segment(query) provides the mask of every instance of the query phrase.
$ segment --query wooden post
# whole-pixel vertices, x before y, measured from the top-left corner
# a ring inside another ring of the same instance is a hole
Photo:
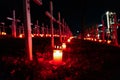
[[[63,43],[65,41],[64,38],[65,40],[64,36],[65,38],[64,34],[65,36],[64,31],[64,27],[65,27],[64,23],[64,19],[62,19],[62,31],[63,39]]]
[[[62,42],[61,30],[61,26],[60,21],[61,21],[60,16],[60,12],[58,12],[58,18],[59,24],[58,22],[59,26],[59,32],[60,42]]]
[[[23,0],[24,4],[24,20],[25,34],[26,46],[26,50],[29,60],[32,61],[33,60],[32,51],[32,42],[31,29],[31,23],[30,10],[30,0]]]
[[[105,29],[104,20],[102,18],[102,32],[103,30],[102,35],[102,39],[104,43],[105,40],[105,31],[104,33]]]
[[[0,36],[1,34],[2,32],[0,27],[0,29]]]
[[[114,31],[113,29],[114,35],[113,35],[115,38],[115,43],[114,41],[115,46],[118,46],[118,42],[117,29],[117,18],[116,14],[112,14],[114,15],[114,24],[116,25],[113,26],[114,28],[113,27]]]
[[[48,25],[46,25],[46,34],[49,34],[48,27]]]
[[[13,15],[12,28],[12,36],[15,37],[16,37],[16,23],[15,14],[15,10],[13,10]]]
[[[53,49],[54,47],[54,34],[53,21],[53,17],[50,19],[50,21],[51,33],[51,45]],[[53,16],[53,4],[51,0],[50,3],[50,14]]]
[[[36,22],[36,27],[35,25],[36,29],[36,33],[37,35],[40,34],[39,24],[38,23],[38,19]]]
[[[45,28],[44,23],[42,23],[42,28],[41,26],[42,34],[45,35],[45,30],[44,32]]]

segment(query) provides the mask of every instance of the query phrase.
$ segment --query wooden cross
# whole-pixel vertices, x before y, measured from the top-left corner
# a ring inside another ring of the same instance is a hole
[[[16,37],[16,22],[20,22],[20,20],[15,18],[15,10],[13,10],[13,18],[7,17],[8,20],[12,20],[12,36],[15,37]]]
[[[45,14],[50,18],[50,22],[51,34],[51,45],[53,49],[54,47],[54,34],[53,21],[57,21],[56,20],[53,16],[53,4],[51,0],[50,3],[50,14],[47,10]]]
[[[3,22],[0,23],[1,25],[2,23],[2,32],[5,32],[5,25],[4,27],[5,23]],[[1,30],[0,28],[0,32],[1,34]]]
[[[118,39],[117,30],[117,26],[120,26],[120,24],[117,23],[117,18],[116,14],[113,14],[114,18],[113,30],[113,34],[114,40],[113,41],[115,46],[118,46]]]
[[[23,3],[24,11],[24,22],[25,32],[25,36],[26,40],[25,38],[26,42],[26,52],[28,56],[28,58],[31,62],[33,60],[32,51],[32,42],[31,29],[31,23],[30,10],[30,0],[23,0],[24,4]],[[42,6],[42,1],[40,0],[33,0],[34,2],[40,6],[41,4]]]

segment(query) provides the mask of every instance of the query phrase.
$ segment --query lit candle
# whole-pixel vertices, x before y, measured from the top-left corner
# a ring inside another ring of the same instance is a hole
[[[66,49],[66,44],[64,42],[62,45],[63,50],[64,49]]]
[[[59,64],[62,63],[62,50],[53,50],[53,60],[55,64]]]

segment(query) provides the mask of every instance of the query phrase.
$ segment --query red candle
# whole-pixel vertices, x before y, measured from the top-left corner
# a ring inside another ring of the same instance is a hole
[[[53,50],[53,60],[55,64],[59,64],[62,63],[62,50]]]

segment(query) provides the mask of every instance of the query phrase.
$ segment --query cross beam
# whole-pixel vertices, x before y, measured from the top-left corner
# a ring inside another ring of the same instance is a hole
[[[44,13],[52,20],[54,21],[52,22],[56,22],[59,26],[59,32],[60,38],[60,42],[62,42],[61,29],[62,23],[60,21],[60,12],[58,12],[58,20],[57,20],[47,11]]]
[[[54,32],[53,27],[53,22],[57,22],[55,23],[59,24],[59,30],[60,38],[60,42],[62,42],[62,38],[61,34],[62,34],[66,33],[64,32],[65,30],[65,25],[66,27],[64,19],[63,19],[61,24],[60,19],[61,21],[60,16],[60,12],[58,12],[58,20],[56,20],[53,16],[53,8],[52,1],[50,1],[50,12],[46,11],[45,14],[47,16],[50,18],[50,22],[51,30],[51,35],[52,41],[51,39],[52,47],[54,47],[54,41],[53,37],[54,39],[53,34],[54,34],[53,30]],[[63,32],[61,33],[61,25],[63,28],[62,27],[63,31],[62,29]],[[64,39],[65,41],[65,36]],[[68,30],[67,28],[66,30]]]
[[[24,11],[24,22],[25,32],[25,36],[26,40],[25,38],[26,42],[26,52],[29,59],[31,62],[33,60],[32,51],[32,42],[31,29],[31,23],[30,10],[30,0],[23,0],[24,5],[23,3]],[[42,5],[42,0],[33,0],[36,4],[41,5]]]
[[[53,49],[54,47],[54,35],[53,37],[54,34],[53,21],[57,21],[56,20],[53,16],[53,4],[51,0],[50,3],[50,14],[48,11],[44,13],[50,18],[50,22],[51,32],[51,45]]]
[[[13,22],[14,19],[10,17],[7,17],[8,20],[12,20]],[[16,22],[20,22],[20,20],[19,19],[15,19]]]
[[[42,4],[42,0],[33,0],[37,5],[41,6]]]
[[[51,15],[52,14],[47,11],[45,13],[45,15],[47,15],[51,20],[52,18],[52,21],[56,22],[56,19]]]

